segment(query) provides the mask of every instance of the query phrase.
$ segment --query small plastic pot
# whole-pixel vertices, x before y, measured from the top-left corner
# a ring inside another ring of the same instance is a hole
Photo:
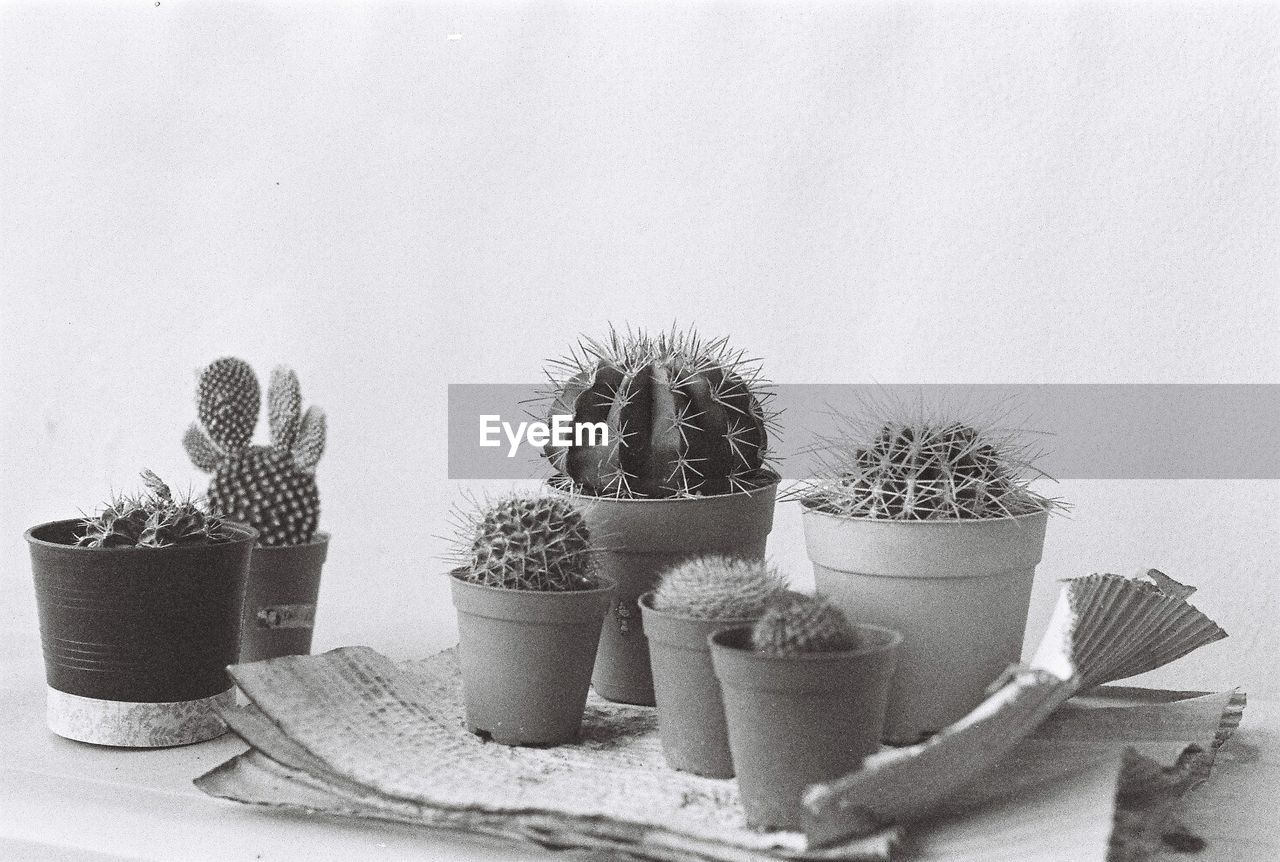
[[[852,772],[879,747],[889,690],[902,637],[898,632],[871,625],[856,625],[861,647],[848,651],[813,653],[783,658],[756,653],[751,647],[749,626],[723,630],[708,637],[714,668],[723,693],[730,745],[742,801],[749,824],[762,829],[800,829],[802,818],[802,799],[807,786]]]
[[[564,592],[545,592],[496,588],[472,583],[462,578],[462,569],[451,572],[452,599],[458,614],[460,638],[459,646],[467,729],[506,745],[554,745],[574,741],[579,733],[602,625],[617,589],[614,581],[602,579],[596,589]]]
[[[655,610],[652,606],[653,592],[648,592],[639,601],[649,652],[658,716],[659,735],[667,764],[674,769],[712,778],[733,778],[734,772],[720,687],[713,669],[708,637],[720,629],[752,624],[754,619],[732,619],[710,620],[692,618]]]
[[[242,622],[241,662],[245,663],[287,655],[310,654],[319,587],[330,538],[328,533],[318,533],[309,544],[289,546],[258,546],[253,549],[245,595]]]
[[[238,661],[241,611],[251,549],[258,532],[244,525],[228,524],[234,540],[220,544],[159,548],[87,548],[74,545],[79,520],[62,520],[35,526],[24,534],[30,549],[46,671],[48,727],[56,734],[79,741],[112,746],[157,747],[188,744],[219,736],[227,730],[215,708],[234,705],[234,688],[225,667]]]
[[[720,554],[747,559],[763,558],[772,524],[778,480],[750,491],[720,495],[682,498],[614,499],[556,490],[568,498],[581,510],[597,549],[595,555],[601,574],[619,583],[616,600],[603,629],[592,685],[598,695],[610,701],[655,706],[653,683],[642,619],[637,602],[640,595],[653,589],[662,572],[687,558],[709,554]]]

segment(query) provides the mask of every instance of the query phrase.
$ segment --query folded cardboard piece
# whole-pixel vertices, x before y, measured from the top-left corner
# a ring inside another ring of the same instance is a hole
[[[1138,580],[1099,574],[1066,582],[1048,632],[1031,666],[1012,670],[977,710],[925,743],[872,755],[856,773],[809,790],[806,831],[761,833],[747,828],[733,780],[704,779],[665,767],[652,709],[590,699],[579,744],[546,749],[505,747],[484,741],[463,728],[461,686],[455,651],[400,665],[362,646],[236,666],[231,671],[252,704],[226,711],[225,719],[252,749],[196,780],[205,793],[238,801],[325,813],[406,822],[552,847],[618,851],[655,860],[884,859],[889,857],[979,859],[1020,847],[1010,858],[1053,858],[1054,848],[1066,848],[1072,859],[1131,859],[1178,830],[1172,811],[1183,791],[1206,776],[1213,755],[1239,721],[1244,697],[1235,691],[1204,695],[1095,686],[1161,665],[1226,634],[1186,602],[1186,589],[1155,571]]]

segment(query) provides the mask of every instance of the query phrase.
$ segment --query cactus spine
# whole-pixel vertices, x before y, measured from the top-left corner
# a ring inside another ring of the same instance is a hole
[[[245,522],[260,531],[259,544],[273,546],[304,544],[312,540],[318,525],[320,501],[313,471],[324,450],[326,429],[324,413],[314,405],[303,412],[299,383],[293,371],[282,366],[273,372],[268,391],[268,420],[272,442],[265,446],[250,445],[260,409],[260,386],[250,366],[239,358],[219,358],[201,373],[197,402],[199,421],[191,425],[184,436],[183,445],[195,466],[213,475],[208,492],[210,509],[229,519]]]
[[[597,497],[642,498],[725,494],[762,487],[777,480],[768,463],[769,437],[776,416],[766,407],[774,395],[760,378],[757,366],[740,352],[730,349],[725,338],[705,341],[694,332],[673,330],[653,337],[643,331],[620,333],[612,328],[606,341],[586,340],[567,359],[552,363],[549,416],[570,415],[575,423],[604,424],[608,441],[588,440],[566,447],[546,446],[545,453],[565,486]]]
[[[555,592],[589,589],[594,586],[594,566],[588,529],[581,513],[568,501],[555,497],[510,496],[455,512],[456,525],[455,554],[467,580],[481,585],[509,589]]]
[[[809,653],[854,650],[859,646],[858,636],[841,610],[824,597],[791,592],[772,600],[752,630],[752,646],[758,652],[773,656],[790,657]]]
[[[661,578],[652,598],[653,610],[706,620],[738,620],[757,619],[763,612],[768,602],[786,590],[786,583],[774,567],[761,560],[747,560],[714,555],[689,559],[668,570]]]
[[[116,495],[95,515],[82,521],[83,535],[77,537],[77,546],[95,548],[134,547],[159,548],[223,543],[230,538],[219,518],[209,514],[189,498],[176,500],[168,486],[153,471],[145,470],[141,474],[148,491],[145,495]]]

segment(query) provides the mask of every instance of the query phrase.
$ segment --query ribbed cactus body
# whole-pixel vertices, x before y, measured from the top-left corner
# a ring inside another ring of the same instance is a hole
[[[715,555],[689,559],[663,574],[654,592],[652,604],[654,610],[705,620],[729,619],[744,620],[760,617],[769,601],[786,590],[786,583],[773,567],[762,560],[746,560]]]
[[[117,496],[109,502],[93,517],[82,521],[83,534],[76,539],[79,546],[98,548],[125,547],[162,547],[220,543],[229,539],[220,519],[207,513],[190,499],[175,499],[167,485],[148,469],[142,475],[149,491],[147,495]]]
[[[860,645],[857,634],[841,610],[824,597],[795,593],[790,593],[772,600],[752,630],[752,645],[756,651],[770,655],[786,657],[809,653],[839,651],[855,649]]]
[[[560,498],[512,496],[477,506],[474,511],[460,513],[457,551],[469,580],[483,585],[501,588],[540,591],[571,591],[591,587],[594,569],[588,528],[580,512],[569,502]]]
[[[211,363],[201,375],[198,391],[198,423],[191,426],[184,437],[184,446],[196,467],[214,474],[207,494],[212,511],[257,528],[261,546],[301,545],[311,541],[319,524],[319,496],[313,472],[325,446],[325,415],[315,406],[302,413],[302,400],[296,375],[286,367],[274,370],[268,393],[268,416],[271,435],[270,445],[250,445],[260,406],[259,384],[251,368],[240,359],[224,358]]]
[[[730,351],[723,339],[705,342],[692,333],[674,331],[656,336],[612,331],[606,342],[584,341],[580,354],[556,364],[549,416],[571,416],[574,423],[603,424],[607,429],[607,442],[586,439],[567,447],[546,446],[546,454],[559,474],[570,480],[575,489],[592,495],[618,497],[662,497],[721,494],[761,487],[776,478],[767,465],[771,416],[765,406],[771,395],[742,354]]]

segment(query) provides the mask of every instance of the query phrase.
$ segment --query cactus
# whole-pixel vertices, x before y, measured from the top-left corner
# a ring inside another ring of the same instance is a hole
[[[663,574],[654,592],[652,606],[656,610],[704,620],[741,620],[758,618],[763,612],[768,601],[786,590],[786,583],[774,567],[761,560],[747,560],[714,555],[689,559],[673,567]]]
[[[589,532],[581,512],[565,499],[551,496],[522,496],[514,495],[456,511],[455,556],[467,580],[482,585],[508,589],[556,592],[590,589],[595,583]]]
[[[621,333],[612,328],[606,341],[584,339],[576,352],[550,365],[549,416],[571,415],[574,423],[604,424],[608,441],[584,439],[564,448],[548,444],[544,452],[557,473],[556,484],[594,496],[625,498],[679,497],[724,494],[764,487],[778,478],[769,465],[769,433],[775,430],[775,415],[767,407],[774,394],[760,378],[757,365],[729,347],[725,338],[705,341],[694,332],[673,330],[653,336],[641,331]]]
[[[168,487],[153,471],[145,470],[141,474],[149,492],[144,495],[115,495],[95,516],[86,518],[80,523],[85,533],[77,538],[76,545],[89,548],[143,547],[156,548],[224,543],[230,538],[220,518],[206,512],[190,498],[177,500]]]
[[[302,413],[299,383],[293,371],[282,366],[273,371],[268,391],[268,418],[271,440],[267,446],[250,445],[258,417],[260,402],[259,384],[250,366],[239,358],[219,358],[200,374],[197,402],[199,421],[191,425],[183,439],[184,447],[195,466],[214,475],[207,492],[210,509],[229,519],[244,522],[259,530],[259,544],[267,546],[296,545],[311,542],[318,525],[320,501],[313,471],[324,450],[326,430],[324,413],[314,405]]]
[[[1028,444],[1025,432],[1004,430],[920,412],[914,416],[905,416],[892,404],[879,408],[879,414],[864,420],[838,414],[839,432],[826,440],[824,463],[816,476],[785,495],[817,510],[850,517],[907,520],[975,519],[1017,516],[1047,509],[1066,508],[1061,501],[1038,494],[1029,486],[1034,479],[1047,476],[1032,465],[1039,453]]]
[[[770,601],[763,614],[752,629],[752,646],[758,652],[773,656],[788,657],[809,653],[853,650],[859,646],[858,636],[841,610],[823,596],[789,592]]]

